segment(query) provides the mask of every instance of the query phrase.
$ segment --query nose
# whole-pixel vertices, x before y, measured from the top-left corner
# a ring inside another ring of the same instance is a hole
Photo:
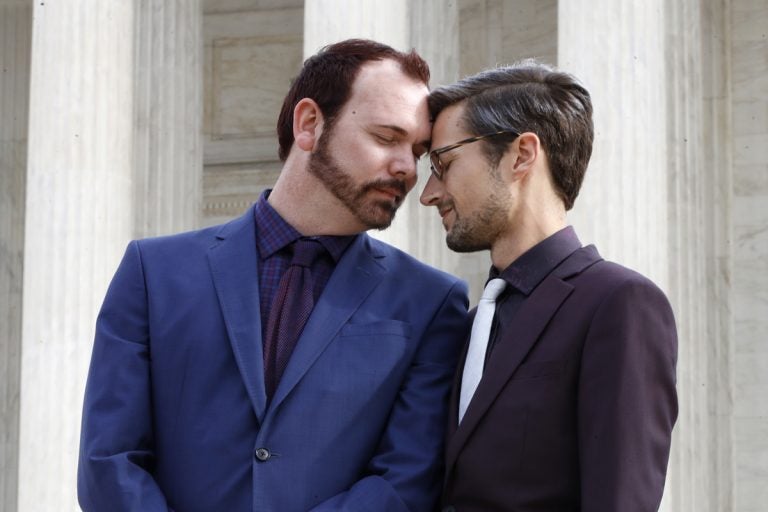
[[[408,185],[409,190],[415,185],[417,176],[417,163],[414,159],[412,152],[409,150],[398,155],[390,167],[390,173],[392,176],[405,181]]]
[[[438,206],[438,205],[443,193],[443,189],[442,184],[434,175],[430,174],[426,184],[420,196],[420,202],[425,206]]]

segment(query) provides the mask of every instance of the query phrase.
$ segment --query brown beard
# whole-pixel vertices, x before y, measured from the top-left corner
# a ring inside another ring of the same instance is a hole
[[[406,184],[402,181],[394,178],[390,179],[380,179],[357,185],[353,181],[351,174],[342,169],[332,156],[330,146],[334,127],[326,125],[327,129],[323,131],[318,141],[317,148],[311,153],[308,164],[308,171],[320,181],[326,189],[342,202],[357,219],[369,229],[377,229],[382,230],[388,227],[393,221],[396,211],[402,203],[407,191]],[[368,197],[370,192],[375,189],[384,189],[397,191],[399,196],[394,202],[381,199],[375,200]]]

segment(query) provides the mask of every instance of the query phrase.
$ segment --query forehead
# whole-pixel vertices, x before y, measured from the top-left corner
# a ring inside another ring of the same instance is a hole
[[[441,111],[438,115],[433,126],[432,137],[432,150],[449,145],[470,137],[469,133],[464,127],[464,118],[465,104],[462,102],[450,106]]]
[[[427,103],[428,89],[426,85],[404,74],[398,63],[390,59],[365,63],[361,68],[352,86],[352,92],[344,110],[371,123],[399,126],[408,131],[429,131],[429,119]]]

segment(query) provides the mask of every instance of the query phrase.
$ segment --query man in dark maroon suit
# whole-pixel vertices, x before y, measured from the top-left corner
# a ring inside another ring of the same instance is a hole
[[[447,233],[447,245],[459,253],[489,249],[492,261],[489,282],[457,373],[452,396],[443,499],[443,511],[473,512],[516,511],[648,512],[657,510],[662,496],[673,428],[678,409],[675,382],[677,339],[672,309],[664,294],[651,281],[633,271],[602,259],[593,245],[583,247],[565,218],[579,191],[591,153],[593,134],[591,96],[574,77],[531,60],[516,65],[490,70],[433,91],[429,100],[434,123],[430,156],[433,172],[420,198],[423,204],[437,207]]]

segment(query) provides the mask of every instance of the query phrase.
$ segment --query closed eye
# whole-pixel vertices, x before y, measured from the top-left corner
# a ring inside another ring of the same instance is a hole
[[[397,142],[396,139],[379,134],[374,134],[374,136],[378,141],[380,143],[384,145],[393,145]]]

